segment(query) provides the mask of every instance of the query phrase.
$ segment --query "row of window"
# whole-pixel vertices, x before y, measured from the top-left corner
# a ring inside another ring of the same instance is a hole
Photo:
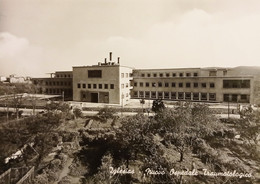
[[[182,92],[167,92],[149,91],[134,91],[133,97],[144,98],[150,98],[155,99],[159,98],[164,99],[169,99],[186,100],[193,100],[216,101],[216,93],[200,93]]]
[[[86,89],[84,88],[93,89],[98,89],[96,88],[101,89],[114,89],[114,84],[88,84],[82,83],[84,84],[78,83],[77,86],[77,88],[81,88]]]
[[[151,73],[153,74],[149,73],[141,73],[141,77],[192,77],[190,76],[197,77],[198,75],[198,73],[196,72],[192,73],[188,72],[190,73],[186,73],[180,72],[182,73]]]
[[[59,78],[70,78],[73,77],[69,74],[57,74],[56,77]]]
[[[57,86],[71,86],[71,82],[59,81],[46,81],[45,84],[46,85],[52,86],[50,85]]]
[[[70,94],[68,95],[72,94],[72,90],[70,89],[60,89],[46,88],[45,91],[47,94],[60,94],[64,93],[64,96],[66,93],[66,95]]]
[[[132,77],[132,73],[121,73],[121,78],[125,78]]]
[[[184,87],[188,88],[192,87],[197,88],[199,87],[199,83],[198,82],[190,83],[191,82],[183,83],[182,82],[178,83],[174,82],[170,83],[166,82],[164,83],[160,82],[156,83],[157,82],[144,82],[146,83],[142,82],[139,82],[139,87],[176,87],[178,86],[180,88]],[[207,83],[200,83],[200,85],[202,88],[206,88],[207,87]],[[210,88],[215,88],[215,83],[210,83],[208,84]],[[134,82],[134,86],[137,87],[138,85],[138,83],[136,82]]]

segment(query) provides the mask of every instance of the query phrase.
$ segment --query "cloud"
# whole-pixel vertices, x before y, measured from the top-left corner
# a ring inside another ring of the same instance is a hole
[[[14,74],[26,76],[35,76],[39,75],[41,76],[43,75],[42,68],[47,67],[44,64],[45,56],[42,48],[38,46],[31,44],[28,39],[24,38],[21,38],[6,32],[2,32],[1,34],[0,32],[0,75],[9,76],[7,75]]]
[[[24,51],[29,47],[29,42],[27,39],[23,38],[19,38],[7,32],[4,32],[0,33],[0,58],[12,57],[15,56]]]

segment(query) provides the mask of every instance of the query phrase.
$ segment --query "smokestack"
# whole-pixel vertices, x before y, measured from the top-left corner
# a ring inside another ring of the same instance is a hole
[[[107,64],[107,58],[105,58],[105,64]]]
[[[120,64],[120,57],[118,57],[118,64]]]
[[[112,61],[112,52],[109,53],[110,57],[110,61]]]

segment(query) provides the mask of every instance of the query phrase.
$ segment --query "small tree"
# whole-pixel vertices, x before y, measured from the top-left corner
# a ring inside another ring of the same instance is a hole
[[[76,119],[82,117],[82,112],[80,108],[77,107],[73,109],[73,112],[74,116]]]
[[[101,108],[98,113],[99,114],[97,114],[100,119],[105,122],[107,122],[108,119],[112,119],[114,116],[116,112],[115,109],[110,108],[106,107],[102,108]]]
[[[152,110],[153,111],[156,113],[162,111],[165,107],[164,103],[163,103],[162,99],[157,99],[153,101]]]

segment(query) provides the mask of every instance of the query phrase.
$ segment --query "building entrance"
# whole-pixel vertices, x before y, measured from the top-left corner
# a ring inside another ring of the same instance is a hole
[[[91,102],[98,103],[98,93],[91,93]]]

